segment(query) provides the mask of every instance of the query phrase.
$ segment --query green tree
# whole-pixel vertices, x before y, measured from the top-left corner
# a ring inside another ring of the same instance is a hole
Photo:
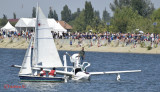
[[[81,11],[80,12],[80,8],[77,8],[77,11],[72,14],[71,16],[72,16],[71,20],[75,20],[76,17],[78,17]]]
[[[95,9],[94,14],[94,18],[97,17],[100,21],[100,16],[99,11],[96,11]]]
[[[8,22],[7,17],[4,13],[3,15],[3,19],[1,21],[1,26],[3,26]]]
[[[155,10],[151,16],[152,21],[152,25],[153,24],[155,21],[157,24],[158,25],[153,25],[151,26],[153,27],[153,31],[152,32],[156,33],[160,33],[160,28],[159,30],[160,26],[159,23],[160,25],[160,8],[156,10]]]
[[[118,8],[120,8],[120,9],[125,6],[130,6],[130,4],[131,0],[114,0],[114,1],[113,5],[111,2],[110,7],[112,11],[114,11]]]
[[[67,22],[71,21],[71,11],[66,4],[63,8],[63,10],[61,12],[61,16],[62,20],[66,21]]]
[[[148,33],[153,33],[153,27],[154,29],[153,24],[153,23],[151,19],[147,18],[142,18],[138,20],[137,23],[139,29],[145,31],[143,32],[147,33],[150,32]],[[138,21],[139,21],[139,22],[138,23]]]
[[[89,32],[91,29],[93,32],[93,29],[89,24],[86,28],[86,32]]]
[[[131,5],[134,10],[138,11],[138,14],[144,17],[151,15],[154,10],[154,6],[151,2],[150,0],[131,0]]]
[[[107,26],[105,24],[101,23],[102,24],[99,24],[97,29],[99,29],[97,31],[102,33],[107,31]]]
[[[91,2],[86,1],[85,4],[84,14],[85,18],[85,24],[87,25],[91,25],[92,21],[94,17],[94,8],[93,10]]]
[[[77,18],[73,21],[71,23],[73,27],[73,31],[77,32],[75,31],[80,32],[85,32],[86,28],[85,22],[84,11],[81,11],[81,12],[78,17],[75,17]]]
[[[105,11],[104,9],[102,19],[105,23],[108,21],[110,21],[111,17],[110,19],[110,15],[107,11],[105,7]]]
[[[53,18],[56,20],[58,20],[58,16],[55,10],[54,9]]]
[[[17,14],[13,13],[13,19],[16,19],[16,15]]]
[[[152,15],[151,17],[153,21],[159,21],[160,19],[160,7],[159,9],[155,10]]]
[[[114,30],[113,28],[114,32],[120,32],[124,33],[129,32],[134,32],[134,30],[138,27],[137,24],[139,23],[137,23],[141,17],[142,16],[138,15],[138,12],[136,12],[130,7],[121,7],[121,9],[117,8],[115,11],[114,15],[112,19],[112,23]]]
[[[138,11],[138,14],[144,17],[148,16],[152,13],[154,9],[154,5],[149,1],[151,0],[114,0],[114,3],[109,5],[111,6],[110,7],[112,11],[114,11],[118,8],[121,9],[123,7],[127,7],[131,6],[135,11]]]
[[[48,18],[54,18],[54,16],[53,12],[52,7],[50,7],[49,14],[48,13]]]
[[[36,9],[37,8],[33,7],[32,12],[32,18],[35,18],[36,16]]]
[[[100,18],[99,20],[98,16],[96,16],[92,19],[92,23],[91,24],[93,29],[97,32],[99,30],[98,27],[100,24]]]

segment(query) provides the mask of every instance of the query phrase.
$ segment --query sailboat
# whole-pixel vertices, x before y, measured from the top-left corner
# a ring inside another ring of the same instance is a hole
[[[24,58],[21,68],[20,67],[19,77],[21,81],[25,81],[29,82],[30,81],[32,82],[37,81],[54,82],[63,82],[64,80],[64,78],[62,77],[52,77],[54,78],[47,77],[43,77],[37,76],[38,72],[39,72],[40,68],[45,68],[43,69],[49,71],[53,68],[59,67],[63,67],[62,63],[61,61],[57,50],[51,33],[51,28],[49,28],[48,24],[47,19],[43,13],[40,7],[37,4],[37,8],[36,23],[35,32],[34,37],[31,38],[29,45]]]

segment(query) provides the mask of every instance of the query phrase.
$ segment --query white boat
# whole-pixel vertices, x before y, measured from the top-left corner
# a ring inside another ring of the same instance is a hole
[[[52,82],[63,82],[64,80],[64,78],[62,77],[51,77],[53,78],[47,77],[43,77],[37,76],[38,72],[40,72],[40,68],[44,68],[43,69],[48,71],[49,72],[53,67],[55,68],[59,67],[63,67],[62,63],[61,61],[57,50],[51,33],[51,28],[49,28],[48,24],[47,19],[43,13],[39,6],[37,6],[36,24],[34,37],[31,38],[29,45],[27,50],[23,61],[22,66],[20,69],[19,76],[21,81],[30,82],[38,81]]]

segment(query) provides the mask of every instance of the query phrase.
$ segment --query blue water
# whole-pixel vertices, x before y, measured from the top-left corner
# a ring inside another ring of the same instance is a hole
[[[86,56],[85,61],[91,62],[91,66],[88,68],[88,72],[103,71],[125,70],[131,70],[140,69],[143,71],[139,73],[131,73],[121,74],[121,81],[116,81],[116,75],[101,75],[91,76],[91,80],[89,81],[78,82],[70,81],[67,83],[49,83],[41,82],[43,83],[37,82],[20,82],[18,75],[19,69],[11,67],[9,66],[15,64],[21,65],[22,63],[23,57],[24,59],[25,50],[11,49],[0,49],[0,72],[1,70],[0,77],[0,92],[24,92],[22,91],[31,92],[43,91],[50,92],[159,92],[160,90],[160,55],[144,54],[138,54],[116,53],[112,53],[90,52],[86,52]],[[5,88],[3,87],[7,84],[11,86],[16,85],[22,86],[23,84],[26,88]],[[64,51],[59,51],[60,56],[62,59],[62,55],[66,52]],[[76,52],[68,52],[72,54]],[[69,61],[68,63],[70,65],[71,65]]]

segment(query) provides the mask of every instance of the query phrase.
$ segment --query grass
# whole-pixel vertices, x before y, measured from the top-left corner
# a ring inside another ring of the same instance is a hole
[[[153,47],[149,46],[148,45],[147,50],[151,50],[152,48]]]
[[[145,42],[141,42],[140,45],[141,48],[145,48],[146,46],[145,47]]]

